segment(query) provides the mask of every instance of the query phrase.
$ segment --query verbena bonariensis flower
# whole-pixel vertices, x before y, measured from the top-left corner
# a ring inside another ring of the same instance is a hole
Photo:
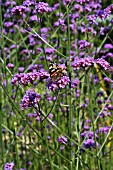
[[[88,42],[85,40],[80,40],[78,41],[79,47],[80,48],[78,49],[83,50],[87,47],[91,49],[92,49],[92,45],[93,46],[90,42]]]
[[[103,118],[107,116],[107,117],[110,116],[111,116],[111,112],[107,111],[102,111],[104,112],[100,112],[99,115],[100,118]]]
[[[94,132],[93,131],[87,132],[89,131],[85,131],[79,135],[83,138],[89,139],[93,139],[94,137]],[[95,133],[97,139],[97,137],[98,137]]]
[[[4,22],[4,27],[9,28],[13,26],[15,24],[12,22]]]
[[[109,16],[113,10],[113,4],[112,4],[103,10],[99,10],[96,14],[88,15],[88,20],[90,23],[98,25],[98,21],[97,23],[96,19],[99,18],[102,20],[106,19],[108,16],[109,18]]]
[[[41,14],[45,12],[51,12],[52,10],[52,9],[49,5],[49,4],[44,2],[40,2],[36,4],[35,8],[37,12]]]
[[[49,84],[47,84],[48,89],[52,91],[56,90],[58,88],[65,88],[66,85],[69,84],[70,80],[69,77],[65,76],[62,77],[58,80],[53,82],[49,82]]]
[[[41,98],[41,96],[37,93],[33,90],[35,89],[30,89],[27,91],[26,92],[21,101],[20,106],[21,110],[24,110],[30,107],[35,107],[37,103],[38,104],[40,102]]]
[[[95,60],[95,63],[98,64],[106,70],[110,68],[110,64],[102,58],[99,58]]]
[[[97,134],[98,132],[107,134],[110,128],[109,126],[104,126],[106,127],[100,127],[98,131],[97,129]]]
[[[86,139],[83,143],[82,147],[85,148],[90,148],[95,147],[100,145],[93,140],[95,139]]]
[[[83,12],[83,6],[79,5],[80,4],[75,4],[73,8],[74,11]]]
[[[16,6],[16,2],[12,0],[12,1],[7,0],[5,3],[5,6],[8,7],[11,5],[12,6]]]
[[[16,15],[17,14],[22,15],[24,11],[26,8],[25,6],[21,5],[19,6],[15,6],[14,9],[13,7],[11,11],[12,15]]]
[[[4,170],[12,170],[14,166],[14,163],[12,162],[10,163],[6,163],[4,166]]]
[[[98,22],[96,20],[97,18],[95,14],[91,14],[93,15],[88,15],[87,18],[89,23],[91,24],[98,25]]]
[[[47,47],[49,48],[45,48],[45,53],[48,54],[54,54],[55,50],[51,48]]]
[[[88,1],[86,0],[77,0],[75,1],[81,4],[85,3],[86,2]]]
[[[108,44],[107,42],[104,46],[105,49],[113,49],[113,45],[110,43]]]
[[[93,63],[94,65],[94,58],[87,56],[89,57],[81,58],[75,57],[75,59],[72,63],[71,66],[72,66],[74,70],[79,70],[79,69],[84,67],[91,66]]]
[[[10,63],[8,63],[7,66],[9,68],[14,68],[14,64]]]
[[[35,0],[27,0],[23,1],[23,6],[30,6],[35,4]]]
[[[81,81],[77,78],[75,78],[75,80],[71,83],[71,87],[74,88],[78,87],[77,86],[80,82]]]
[[[66,145],[67,143],[67,138],[66,137],[62,135],[63,136],[59,136],[58,138],[58,142],[61,144],[62,144]]]
[[[37,80],[41,81],[43,79],[47,79],[49,77],[49,73],[48,73],[44,70],[40,70],[38,71],[27,73],[22,73],[14,75],[14,76],[11,80],[11,84],[14,85],[18,85],[19,84],[24,85],[24,86],[29,84],[29,83],[33,84],[35,80]]]
[[[91,12],[93,10],[97,9],[97,10],[102,8],[101,4],[99,3],[97,3],[93,1],[92,1],[89,3],[85,4],[85,9],[87,12]]]

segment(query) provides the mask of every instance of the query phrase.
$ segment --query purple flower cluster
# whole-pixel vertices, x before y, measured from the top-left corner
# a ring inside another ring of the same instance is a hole
[[[97,129],[97,134],[98,132],[106,134],[109,132],[110,128],[109,126],[107,126],[99,128],[99,132]]]
[[[97,146],[96,145],[96,141],[95,143],[94,139],[87,139],[83,142],[83,146],[81,147],[85,148],[89,148]]]
[[[52,9],[49,5],[49,4],[44,2],[40,2],[35,4],[35,2],[34,0],[30,1],[31,0],[25,0],[22,5],[13,7],[11,11],[12,15],[17,15],[15,14],[21,15],[24,13],[22,12],[27,12],[28,11],[29,13],[30,9],[29,6],[34,6],[35,5],[34,14],[37,12],[41,14],[45,12],[51,12],[52,10]]]
[[[111,5],[104,9],[105,10],[100,10],[97,14],[98,17],[103,20],[107,18],[108,16],[109,18],[109,16],[113,10],[113,4],[111,4]]]
[[[79,50],[84,50],[86,48],[92,49],[93,45],[91,43],[86,41],[87,40],[79,40],[78,45],[79,43]]]
[[[82,4],[88,1],[89,0],[76,0],[76,2],[77,2],[81,4]]]
[[[4,170],[12,170],[14,166],[14,163],[12,162],[10,163],[6,163],[4,166]]]
[[[35,0],[26,0],[23,2],[23,6],[26,6],[27,7],[35,4]]]
[[[61,145],[62,144],[66,145],[67,143],[67,138],[64,136],[60,136],[58,137],[58,141]]]
[[[110,68],[110,64],[102,58],[99,58],[95,60],[95,63],[98,64],[106,70]]]
[[[59,88],[65,88],[65,86],[69,84],[70,81],[69,77],[65,76],[64,76],[60,78],[59,79],[59,80],[52,82],[51,81],[48,85],[47,83],[47,86],[50,91],[53,91]]]
[[[30,89],[27,91],[26,92],[21,101],[20,106],[21,110],[24,110],[30,107],[35,107],[37,103],[38,104],[40,102],[41,98],[41,96],[37,93],[33,90],[35,89]]]
[[[28,116],[29,118],[33,118],[33,117],[38,121],[40,122],[40,112],[36,111],[36,113],[29,113]]]
[[[94,134],[97,140],[98,138],[98,136],[95,132],[95,135],[93,131],[87,132],[89,131],[84,131],[84,132],[79,135],[84,139],[85,137],[85,140],[83,141],[82,150],[85,150],[83,148],[90,148],[95,147],[100,145],[96,142],[95,142],[94,138]],[[89,129],[89,128],[88,127],[88,129]]]
[[[52,10],[52,9],[49,5],[48,3],[40,2],[36,4],[35,8],[37,12],[41,14],[45,12],[51,12]]]
[[[41,80],[49,78],[49,74],[44,70],[38,70],[40,71],[35,72],[37,71],[34,72],[26,73],[15,74],[11,81],[11,84],[14,85],[19,85],[17,84],[25,85],[23,86],[30,84],[28,83],[34,84],[32,83],[36,80],[42,81]]]
[[[96,14],[88,15],[88,21],[92,24],[98,25],[98,22],[96,21],[97,19],[98,18],[102,20],[104,20],[109,17],[113,10],[113,4],[112,4],[103,10],[98,10]]]
[[[19,6],[14,6],[16,7],[12,8],[11,12],[13,16],[14,15],[19,14],[17,15],[22,15],[26,8],[25,6],[21,5]]]
[[[8,62],[7,67],[11,69],[14,68],[14,64],[10,63],[9,64]]]
[[[72,82],[71,86],[72,88],[76,88],[77,86],[78,84],[79,86],[80,80],[78,78],[74,78],[76,79]]]
[[[74,70],[78,70],[84,67],[87,67],[92,65],[93,63],[94,65],[94,58],[90,57],[80,58],[76,57],[72,63],[71,66],[72,66]]]
[[[89,56],[90,57],[78,58],[79,57],[74,58],[74,62],[73,60],[71,66],[72,66],[74,70],[80,70],[81,68],[88,67],[94,64],[97,64],[104,68],[104,70],[109,70],[110,68],[110,64],[102,58],[99,58],[94,60],[94,58],[93,58]]]
[[[92,138],[94,139],[94,132],[93,131],[87,132],[89,131],[85,131],[79,135],[83,138],[93,139]],[[96,137],[98,137],[97,134]]]

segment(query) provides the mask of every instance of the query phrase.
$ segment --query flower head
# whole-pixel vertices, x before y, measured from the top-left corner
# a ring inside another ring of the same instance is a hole
[[[35,107],[36,104],[40,102],[41,98],[41,96],[37,93],[33,90],[35,89],[28,89],[30,90],[26,91],[26,93],[23,97],[21,101],[20,106],[21,110],[24,110],[29,107]]]
[[[81,81],[77,78],[74,78],[76,79],[72,82],[71,86],[72,88],[76,88],[77,86],[80,82]]]
[[[26,8],[25,6],[21,5],[19,6],[15,6],[14,9],[13,7],[11,11],[12,15],[16,15],[17,14],[22,15],[24,11]]]
[[[35,1],[33,0],[25,0],[23,3],[24,6],[30,6],[35,4]]]
[[[64,136],[60,136],[58,137],[58,141],[61,145],[62,144],[66,145],[67,143],[67,138]]]
[[[99,58],[95,60],[95,63],[98,64],[106,70],[109,69],[110,65],[109,63],[102,58]]]
[[[58,88],[65,88],[66,85],[69,84],[70,80],[69,77],[65,76],[61,77],[59,80],[52,82],[51,82],[47,85],[48,89],[52,91],[57,89]]]
[[[79,70],[81,68],[91,66],[93,63],[94,65],[94,59],[92,57],[88,56],[89,57],[82,58],[78,58],[76,57],[74,61],[73,61],[71,65],[74,69],[75,70]]]
[[[95,141],[93,140],[95,139],[86,139],[83,143],[83,148],[89,148],[97,146],[96,145]]]
[[[40,81],[49,77],[49,73],[48,73],[43,69],[41,69],[38,71],[26,73],[22,73],[14,75],[14,76],[11,81],[11,84],[14,85],[18,85],[19,84],[24,85],[24,86],[29,84],[29,83],[33,84],[35,80],[39,79],[38,80]]]
[[[4,166],[4,170],[12,170],[14,166],[14,163],[12,162],[10,163],[6,163]]]
[[[50,8],[48,3],[42,2],[40,2],[36,4],[35,8],[37,12],[41,14],[45,12],[51,12],[52,10],[52,8]]]

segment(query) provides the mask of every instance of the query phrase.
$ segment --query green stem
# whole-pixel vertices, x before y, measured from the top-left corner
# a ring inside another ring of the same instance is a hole
[[[71,94],[70,92],[69,99],[69,114],[68,118],[69,116],[68,125],[68,135],[71,139],[72,137],[72,101]],[[68,17],[69,13],[69,10],[67,6],[67,22],[68,26],[67,30],[68,44],[68,48],[67,46],[68,52],[68,57],[70,57],[70,35],[71,37],[70,32],[70,24],[69,15]],[[72,143],[70,139],[68,144],[69,146],[69,158],[70,160],[69,169],[72,170]],[[71,78],[71,69],[70,71],[70,80]],[[70,83],[69,88],[71,88],[71,84]],[[70,59],[69,61],[69,67],[70,65]]]

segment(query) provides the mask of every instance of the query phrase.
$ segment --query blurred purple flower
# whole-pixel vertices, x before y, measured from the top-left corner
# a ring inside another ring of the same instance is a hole
[[[35,0],[27,0],[23,1],[23,6],[30,6],[35,4]]]
[[[88,126],[84,125],[83,129],[85,130],[89,130],[90,128],[90,126]]]
[[[51,136],[47,136],[47,139],[50,140],[51,138]]]
[[[58,137],[58,141],[61,145],[62,144],[66,145],[67,143],[67,138],[64,136],[60,136]]]
[[[106,49],[113,49],[113,45],[111,44],[105,44],[104,47]]]
[[[88,15],[87,18],[89,23],[92,24],[93,24],[97,26],[98,24],[98,22],[96,20],[97,18],[95,14],[91,14],[93,15]]]
[[[4,166],[4,170],[12,170],[14,166],[14,163],[12,162],[10,163],[6,163]]]
[[[26,165],[31,165],[33,163],[30,161],[26,163],[28,164]]]
[[[12,15],[17,15],[15,14],[19,15],[22,15],[24,11],[26,8],[25,6],[21,5],[19,6],[15,6],[14,9],[13,7],[11,11]]]
[[[75,57],[75,59],[72,63],[71,66],[72,66],[74,70],[79,70],[79,69],[84,67],[91,66],[93,63],[94,65],[94,58],[87,56],[89,57],[81,58]]]
[[[97,75],[94,75],[94,82],[96,85],[99,81],[99,79]]]
[[[52,10],[52,9],[49,5],[49,4],[44,2],[40,2],[36,4],[35,8],[37,12],[41,14],[45,12],[51,12]]]
[[[83,138],[92,139],[94,138],[94,132],[93,131],[87,132],[89,131],[85,131],[79,135]],[[98,137],[95,133],[97,139],[97,137]]]
[[[11,5],[14,6],[16,5],[16,2],[12,0],[12,1],[7,0],[5,3],[5,6],[8,7]]]
[[[74,0],[77,2],[81,4],[82,4],[88,1],[86,0]]]
[[[73,8],[74,11],[83,12],[83,6],[79,5],[80,4],[75,4]]]
[[[70,80],[69,77],[65,76],[62,77],[58,80],[53,82],[49,82],[49,84],[47,84],[48,89],[52,91],[57,89],[58,88],[65,88],[66,85],[69,84]]]
[[[12,22],[4,22],[4,26],[7,28],[9,28],[13,26],[15,24]]]
[[[110,53],[107,53],[105,57],[112,58],[113,58],[113,53],[109,52]]]
[[[97,146],[95,145],[99,146],[98,143],[95,143],[94,139],[87,139],[83,142],[83,146],[81,147],[85,148],[89,148]]]
[[[106,19],[108,15],[103,11],[105,10],[100,10],[96,13],[96,17],[98,17],[103,20]]]
[[[113,106],[111,105],[109,106],[108,107],[109,110],[113,110]]]
[[[106,77],[105,77],[102,79],[106,82],[111,83],[112,81],[110,78]]]
[[[18,71],[22,73],[23,72],[25,68],[24,67],[20,67],[19,66]]]
[[[99,58],[95,60],[95,63],[98,64],[106,70],[109,69],[110,65],[109,63],[102,58]]]
[[[55,50],[54,52],[54,49],[50,48],[45,48],[45,53],[48,54],[54,54]]]
[[[33,90],[35,89],[30,89],[27,91],[26,92],[21,101],[20,106],[21,110],[24,110],[28,108],[29,107],[35,107],[36,104],[40,102],[41,98],[41,96],[37,93]]]
[[[8,63],[7,66],[9,68],[14,68],[14,64],[10,63]]]
[[[63,0],[63,3],[65,6],[72,2],[72,0]]]
[[[14,49],[18,47],[17,46],[16,44],[12,44],[10,47],[10,49]]]
[[[76,79],[72,82],[71,86],[72,88],[76,88],[77,86],[80,82],[81,81],[77,78],[74,78]]]
[[[99,132],[97,129],[97,134],[98,132],[107,134],[109,131],[110,127],[108,126],[103,127],[99,128]]]
[[[92,49],[93,45],[89,42],[88,42],[85,40],[80,40],[78,41],[79,47],[80,48],[78,49],[83,50],[87,47],[91,49]]]
[[[37,115],[36,113],[29,113],[28,116],[29,118],[34,117],[38,116]]]
[[[35,21],[40,22],[40,19],[36,16],[38,15],[33,15],[30,17],[30,21]]]
[[[50,78],[49,77],[49,72],[48,74],[45,70],[41,69],[41,70],[33,72],[27,73],[22,73],[14,75],[12,79],[11,80],[11,84],[14,85],[22,84],[23,85],[28,85],[29,83],[33,84],[35,80],[39,79],[38,80],[40,81],[44,79]]]
[[[58,21],[54,22],[54,27],[57,27],[61,25],[61,29],[64,30],[66,29],[66,26],[64,22],[66,21],[63,19],[58,19]]]
[[[57,10],[57,8],[61,5],[58,3],[54,3],[56,4],[53,4],[52,10]]]

